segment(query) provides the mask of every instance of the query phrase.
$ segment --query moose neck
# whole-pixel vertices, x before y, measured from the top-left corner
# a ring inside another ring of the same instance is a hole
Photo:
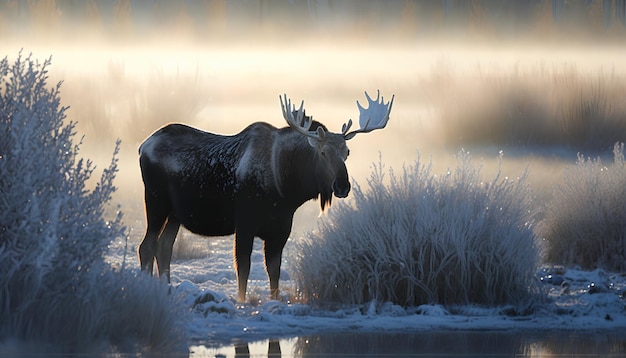
[[[289,131],[275,152],[280,175],[278,182],[280,186],[279,190],[282,196],[292,203],[296,207],[298,207],[308,200],[315,199],[321,194],[321,200],[329,201],[328,196],[332,196],[331,183],[320,183],[317,173],[317,167],[320,159],[316,149],[310,146],[306,138],[295,132]]]

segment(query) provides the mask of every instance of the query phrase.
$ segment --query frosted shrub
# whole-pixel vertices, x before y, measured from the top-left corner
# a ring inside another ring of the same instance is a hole
[[[66,109],[60,106],[59,85],[47,89],[47,60],[42,64],[20,54],[13,65],[5,58],[0,61],[0,345],[8,339],[34,343],[45,352],[56,350],[72,352],[91,351],[109,343],[119,348],[133,342],[144,347],[164,347],[172,342],[164,338],[175,329],[170,299],[160,285],[135,277],[130,271],[114,272],[104,261],[103,257],[111,240],[126,235],[119,213],[109,221],[104,218],[108,208],[107,203],[115,189],[113,182],[117,169],[118,142],[115,148],[112,161],[91,191],[86,184],[94,172],[93,164],[78,157],[79,145],[74,144],[74,123],[64,123]]]
[[[297,287],[305,300],[322,303],[362,304],[373,300],[389,302],[407,306],[429,303],[452,304],[465,304],[470,303],[491,305],[522,302],[529,297],[529,286],[536,268],[538,255],[532,225],[533,216],[525,173],[516,179],[504,178],[498,173],[492,181],[483,182],[479,170],[472,165],[469,153],[460,153],[457,158],[457,169],[439,176],[431,174],[431,165],[425,166],[418,160],[398,176],[390,169],[387,185],[383,164],[375,165],[368,181],[368,189],[364,190],[355,183],[351,201],[340,201],[333,207],[318,229],[299,242],[294,270]]]
[[[576,165],[565,172],[563,185],[556,188],[553,199],[547,207],[545,216],[538,228],[539,235],[545,240],[545,254],[547,262],[569,265],[578,265],[586,269],[604,268],[608,270],[623,271],[626,267],[626,167],[624,159],[624,146],[622,142],[614,145],[614,163],[606,167],[599,158],[592,160],[579,155]]]

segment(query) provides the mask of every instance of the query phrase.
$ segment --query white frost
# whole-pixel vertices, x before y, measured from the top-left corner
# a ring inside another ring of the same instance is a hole
[[[251,144],[248,144],[243,155],[241,157],[237,166],[236,172],[236,176],[239,182],[240,181],[244,180],[247,176],[252,174],[252,166],[254,158],[253,152],[255,151],[251,148]]]

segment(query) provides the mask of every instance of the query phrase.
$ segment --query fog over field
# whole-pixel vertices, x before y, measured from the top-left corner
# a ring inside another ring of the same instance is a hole
[[[144,236],[143,191],[136,151],[141,142],[160,126],[179,121],[217,134],[233,135],[257,120],[281,127],[286,125],[280,111],[278,96],[285,93],[297,104],[304,99],[307,112],[336,132],[350,118],[357,120],[356,100],[365,101],[364,90],[374,95],[378,89],[387,100],[396,95],[391,117],[386,129],[358,136],[348,143],[351,151],[347,164],[351,179],[364,185],[375,162],[397,170],[419,158],[432,160],[433,172],[442,174],[455,165],[455,154],[468,150],[487,176],[500,168],[505,175],[515,178],[527,167],[538,208],[550,200],[554,187],[562,182],[562,169],[575,163],[577,152],[586,156],[611,158],[613,143],[624,140],[626,125],[626,61],[622,3],[542,1],[528,3],[476,1],[430,2],[408,1],[380,2],[287,1],[89,2],[78,4],[42,0],[35,2],[12,1],[0,8],[0,51],[11,59],[21,51],[41,60],[52,57],[49,73],[51,84],[62,80],[61,97],[69,121],[76,121],[82,155],[93,160],[101,170],[109,163],[116,138],[122,140],[115,201],[122,205],[133,246]],[[294,237],[313,228],[319,214],[318,203],[310,202],[296,213]]]
[[[457,122],[446,123],[441,114],[467,100],[467,94],[494,107],[493,101],[508,100],[500,97],[490,98],[495,92],[477,93],[491,77],[535,83],[536,88],[527,94],[539,100],[556,94],[540,92],[542,84],[563,73],[566,81],[609,76],[623,88],[626,65],[616,60],[625,56],[625,50],[611,47],[589,50],[578,46],[557,47],[541,45],[481,44],[471,47],[461,44],[407,42],[402,44],[352,43],[344,39],[339,42],[277,44],[273,43],[229,44],[219,46],[167,43],[162,46],[138,44],[132,46],[112,45],[92,46],[39,45],[30,47],[19,44],[3,46],[10,57],[22,48],[40,58],[52,55],[51,80],[62,81],[62,101],[69,106],[68,119],[77,121],[79,133],[85,135],[82,146],[84,155],[102,165],[107,163],[115,140],[122,139],[121,167],[117,182],[121,200],[131,215],[141,207],[142,189],[137,158],[137,147],[150,133],[167,123],[182,122],[218,134],[235,134],[252,122],[263,121],[278,127],[286,126],[280,112],[278,96],[285,93],[295,102],[304,100],[307,111],[334,131],[339,131],[343,123],[358,116],[355,100],[365,101],[364,90],[374,95],[378,88],[386,99],[396,96],[390,122],[385,130],[358,136],[349,142],[351,154],[347,162],[350,176],[361,183],[380,156],[387,165],[397,167],[415,160],[418,153],[426,157],[432,156],[434,165],[441,173],[454,162],[454,154],[463,148],[476,153],[476,158],[484,161],[487,171],[497,159],[501,150],[504,155],[504,170],[507,175],[516,175],[528,164],[540,191],[548,190],[560,178],[554,170],[576,161],[576,152],[585,152],[585,146],[558,146],[558,137],[553,145],[539,146],[534,143],[464,142]],[[469,115],[462,128],[489,132],[500,118],[490,118],[473,126]],[[590,155],[609,155],[613,142],[607,140],[604,152],[593,151]],[[609,106],[619,109],[620,102]],[[567,84],[557,90],[569,90]]]

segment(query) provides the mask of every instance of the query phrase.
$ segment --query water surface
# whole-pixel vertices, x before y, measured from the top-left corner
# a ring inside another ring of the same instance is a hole
[[[626,332],[537,331],[529,332],[503,331],[448,331],[442,332],[399,333],[345,333],[311,336],[277,340],[268,340],[257,342],[240,342],[218,347],[194,346],[190,348],[190,357],[354,357],[419,357],[423,356],[452,357],[462,356],[467,357],[532,357],[621,356],[626,355]]]

